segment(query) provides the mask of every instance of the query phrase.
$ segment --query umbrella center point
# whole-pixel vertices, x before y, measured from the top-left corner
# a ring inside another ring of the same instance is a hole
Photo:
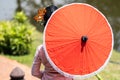
[[[84,46],[85,46],[88,39],[88,37],[86,36],[82,36],[81,39],[81,44],[82,48],[81,46],[81,52],[83,52]]]
[[[82,43],[87,43],[85,42],[89,39],[88,38],[87,36],[82,36],[81,39]]]

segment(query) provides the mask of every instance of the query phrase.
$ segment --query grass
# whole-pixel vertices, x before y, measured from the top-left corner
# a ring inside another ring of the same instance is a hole
[[[102,78],[104,80],[119,80],[120,76],[120,53],[116,52],[118,51],[113,51],[112,57],[111,57],[110,61],[103,71],[102,70],[99,74]],[[33,38],[35,38],[35,42],[34,40],[32,47],[31,52],[29,55],[19,56],[12,56],[4,55],[9,58],[17,61],[21,63],[30,67],[31,67],[34,56],[35,51],[37,46],[41,44],[42,44],[42,33],[36,31],[35,33],[34,31],[34,35]],[[86,79],[84,80],[98,80],[94,75],[93,77]]]

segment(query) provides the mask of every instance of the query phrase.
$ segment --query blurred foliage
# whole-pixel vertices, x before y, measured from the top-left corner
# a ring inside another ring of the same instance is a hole
[[[15,15],[14,19],[10,21],[1,21],[0,24],[0,52],[4,53],[5,54],[16,55],[20,55],[29,54],[30,52],[30,48],[33,40],[32,37],[32,33],[34,29],[33,29],[27,20],[27,18],[23,12],[17,12]]]
[[[20,22],[18,23],[23,23],[27,21],[27,17],[26,16],[23,12],[22,10],[21,12],[17,12],[15,16],[14,15],[14,19],[16,19],[16,21]]]

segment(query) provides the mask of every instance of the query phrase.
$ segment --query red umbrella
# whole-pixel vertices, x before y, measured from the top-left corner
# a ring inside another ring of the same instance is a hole
[[[99,72],[105,67],[108,62],[111,55],[111,52],[113,48],[113,37],[112,30],[107,20],[103,14],[95,8],[87,4],[73,3],[74,4],[69,4],[60,8],[53,13],[48,22],[45,28],[44,33],[44,47],[47,59],[48,59],[53,68],[62,74],[68,77],[73,77],[84,78],[89,77],[93,75],[95,75]]]

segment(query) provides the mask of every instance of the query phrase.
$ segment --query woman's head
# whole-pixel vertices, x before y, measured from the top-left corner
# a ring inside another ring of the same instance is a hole
[[[57,7],[53,5],[46,7],[46,12],[44,16],[44,26],[45,26],[52,13],[57,9]]]
[[[37,22],[40,21],[44,20],[42,21],[44,21],[44,26],[45,26],[52,13],[57,9],[57,7],[53,5],[51,5],[45,8],[40,9],[39,8],[38,13],[34,18]]]

